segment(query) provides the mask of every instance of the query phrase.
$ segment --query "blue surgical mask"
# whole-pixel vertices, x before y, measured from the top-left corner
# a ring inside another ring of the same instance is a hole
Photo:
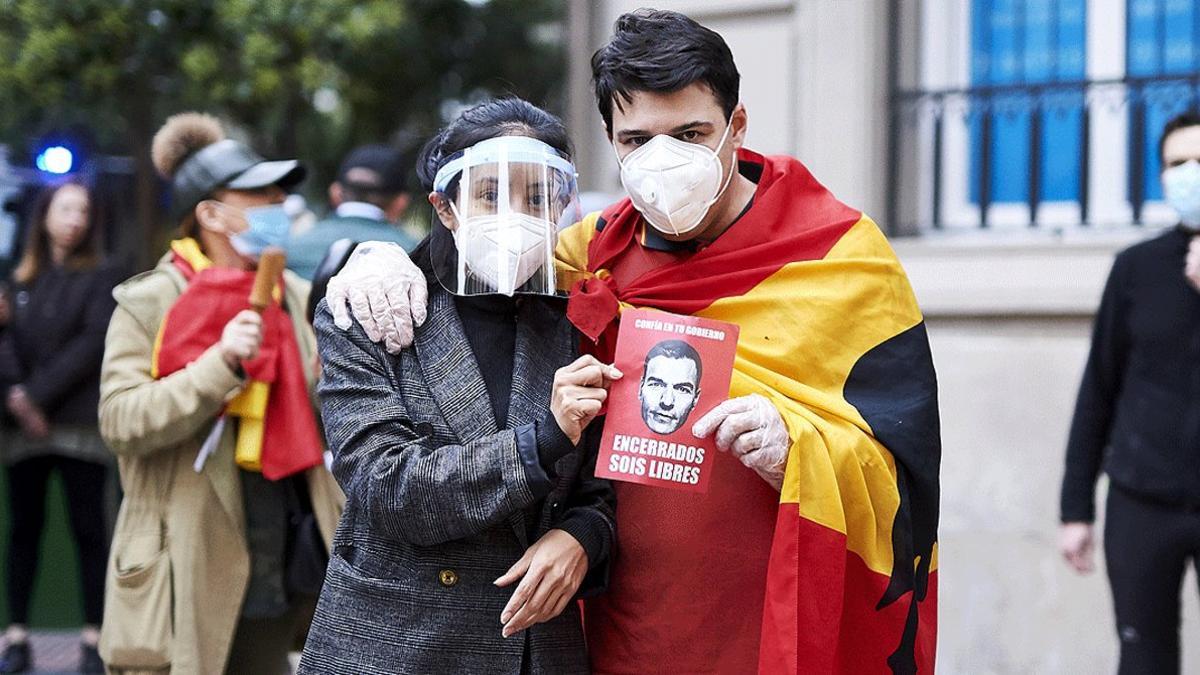
[[[1192,159],[1182,164],[1166,169],[1162,175],[1162,180],[1165,200],[1178,214],[1183,224],[1190,229],[1200,229],[1200,162]]]
[[[287,243],[291,222],[282,205],[270,205],[244,209],[243,214],[248,225],[247,229],[234,235],[230,239],[232,245],[239,254],[255,259],[260,258],[263,250],[270,246],[285,247]]]

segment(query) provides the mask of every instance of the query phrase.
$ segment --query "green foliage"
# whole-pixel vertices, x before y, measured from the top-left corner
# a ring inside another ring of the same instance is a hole
[[[140,154],[160,122],[173,112],[194,108],[216,113],[238,127],[264,155],[302,157],[314,165],[319,179],[309,182],[308,189],[319,195],[341,155],[354,144],[372,141],[420,141],[441,123],[445,101],[471,101],[489,94],[516,93],[558,111],[565,56],[561,41],[543,39],[562,18],[561,0],[497,0],[469,3],[462,0],[0,0],[0,140],[21,152],[30,138],[53,128],[80,125],[90,130],[99,149],[114,154]]]

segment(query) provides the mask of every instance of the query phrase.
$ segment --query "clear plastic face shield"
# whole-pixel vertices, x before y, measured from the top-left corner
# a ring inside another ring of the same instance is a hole
[[[432,236],[430,252],[435,274],[444,288],[457,295],[512,294],[556,295],[554,253],[558,231],[581,218],[574,165],[560,153],[541,141],[525,136],[504,136],[485,140],[451,157],[434,178],[436,199],[434,228],[447,228],[453,236]]]

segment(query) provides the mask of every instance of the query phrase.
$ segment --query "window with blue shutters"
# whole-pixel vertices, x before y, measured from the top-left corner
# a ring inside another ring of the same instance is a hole
[[[972,99],[968,121],[971,135],[970,196],[974,204],[1024,203],[1034,206],[1041,202],[1072,201],[1079,198],[1080,180],[1081,125],[1084,99],[1080,89],[1056,89],[1049,84],[1082,82],[1086,76],[1086,0],[972,0],[970,86],[980,94]]]
[[[1130,120],[1132,160],[1140,164],[1140,171],[1131,173],[1130,200],[1136,204],[1161,199],[1160,166],[1158,143],[1162,128],[1170,118],[1196,105],[1194,88],[1187,80],[1177,77],[1200,74],[1200,9],[1195,0],[1127,0],[1127,74],[1132,79],[1147,78],[1161,81],[1146,83],[1139,95],[1131,97]]]
[[[907,233],[941,229],[1042,227],[1058,232],[1070,227],[1171,226],[1178,216],[1162,201],[1158,141],[1167,120],[1186,110],[1200,110],[1200,0],[913,0],[919,9],[918,65],[893,94],[894,152],[900,160],[891,183],[898,231]]]

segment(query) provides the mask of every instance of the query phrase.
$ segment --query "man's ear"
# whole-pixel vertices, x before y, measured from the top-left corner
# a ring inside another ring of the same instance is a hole
[[[218,234],[228,234],[227,229],[221,218],[221,207],[220,203],[214,200],[209,199],[199,202],[195,207],[194,212],[196,223],[203,229]]]
[[[410,204],[410,196],[406,193],[401,193],[390,200],[385,211],[386,218],[391,222],[398,222]]]
[[[339,182],[335,181],[330,184],[328,190],[328,196],[331,206],[335,209],[343,203],[344,196],[342,187]]]
[[[736,150],[743,147],[748,128],[748,114],[746,109],[744,103],[739,102],[731,114],[730,121],[731,131],[730,129],[731,140]]]

